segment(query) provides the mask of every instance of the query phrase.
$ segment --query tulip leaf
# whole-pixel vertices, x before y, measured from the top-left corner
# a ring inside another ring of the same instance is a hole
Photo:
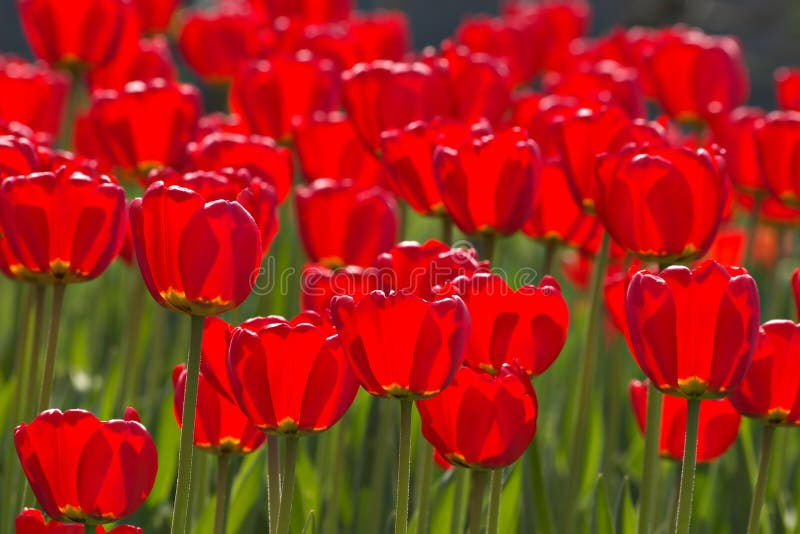
[[[607,481],[603,475],[599,474],[596,479],[596,483],[594,505],[594,532],[597,534],[614,534],[615,530],[608,499]]]

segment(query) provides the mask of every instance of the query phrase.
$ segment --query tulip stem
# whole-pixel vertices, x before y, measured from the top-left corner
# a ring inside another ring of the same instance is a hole
[[[545,534],[551,534],[555,532],[548,495],[545,485],[542,468],[540,452],[538,446],[538,440],[534,439],[525,454],[523,465],[527,463],[528,469],[527,475],[532,485],[534,512],[536,531]],[[526,501],[522,507],[527,508],[528,503]]]
[[[752,270],[751,262],[755,244],[760,213],[763,200],[763,194],[756,193],[753,206],[747,222],[747,233],[746,237],[747,241],[743,261],[743,266],[750,270]]]
[[[539,274],[542,276],[549,275],[553,269],[553,265],[558,248],[558,242],[554,239],[549,239],[544,242],[544,247],[542,263],[542,270]]]
[[[480,534],[481,528],[481,521],[482,517],[484,492],[488,473],[481,470],[473,470],[471,474],[472,475],[470,499],[470,517],[469,534]]]
[[[492,470],[491,478],[488,523],[488,529],[487,534],[498,534],[499,530],[499,516],[503,474],[503,468]]]
[[[323,532],[337,532],[339,524],[342,469],[346,463],[345,438],[344,425],[340,423],[334,426],[332,430],[334,443],[331,465],[332,469],[330,485],[330,492],[327,498],[326,509]]]
[[[419,498],[417,507],[418,511],[417,527],[416,532],[420,534],[428,533],[430,512],[430,498],[433,470],[433,448],[426,439],[420,438],[419,443],[422,456],[421,460],[422,462],[421,479],[418,483]]]
[[[84,530],[85,534],[96,534],[96,528],[95,526],[90,524],[91,523],[85,523],[84,526]]]
[[[225,530],[225,524],[228,493],[228,476],[231,458],[229,454],[222,454],[218,456],[218,463],[215,506],[214,534],[224,534]]]
[[[285,437],[285,448],[283,462],[283,468],[282,485],[280,505],[277,522],[277,534],[287,534],[289,530],[291,515],[291,510],[294,491],[295,477],[295,470],[297,454],[298,436],[290,435]]]
[[[267,472],[268,512],[269,532],[275,533],[277,528],[277,522],[281,498],[280,481],[280,471],[279,442],[277,436],[267,436],[266,441],[267,463]]]
[[[658,447],[662,404],[662,395],[651,382],[648,387],[646,410],[644,453],[642,476],[642,489],[640,499],[640,505],[637,534],[646,534],[653,531],[654,515],[658,481],[659,453]]]
[[[576,424],[569,465],[570,470],[567,484],[566,505],[573,509],[577,508],[584,461],[591,389],[594,377],[594,370],[597,347],[597,340],[600,310],[602,302],[602,287],[609,256],[610,239],[608,233],[604,232],[600,248],[595,260],[592,275],[588,316],[584,333],[581,357],[579,363],[582,370],[580,381]],[[572,522],[576,519],[577,513],[566,513],[567,532],[572,532]]]
[[[464,503],[466,480],[467,473],[464,469],[454,468],[454,486],[453,503],[451,515],[451,534],[463,534],[464,530],[464,508],[463,510]]]
[[[66,284],[58,283],[54,285],[50,322],[47,341],[45,365],[39,399],[38,409],[38,413],[43,412],[49,407],[55,369],[55,361],[64,295]]]
[[[447,214],[442,214],[442,238],[443,242],[449,246],[452,246],[453,238],[453,223],[451,219]]]
[[[411,424],[413,400],[403,399],[400,402],[400,423],[398,477],[397,496],[395,523],[395,534],[405,534],[407,530],[410,485],[410,473],[411,469],[410,460],[411,438]]]
[[[187,366],[187,370],[180,438],[177,481],[176,493],[173,512],[171,534],[182,534],[188,531],[189,517],[189,508],[191,500],[191,480],[194,430],[198,389],[201,348],[203,335],[204,317],[192,315],[191,320],[191,333]]]
[[[687,418],[684,451],[681,474],[681,483],[678,500],[678,507],[676,516],[675,529],[675,534],[688,534],[691,517],[691,511],[694,486],[699,419],[700,399],[692,398],[687,400]]]
[[[484,234],[484,257],[488,260],[490,264],[494,264],[496,245],[496,235],[492,232]]]
[[[766,423],[763,427],[758,474],[753,493],[747,531],[748,534],[757,534],[759,531],[759,525],[761,512],[765,497],[772,445],[775,428],[775,424]]]
[[[130,321],[127,325],[127,335],[124,360],[124,371],[122,377],[122,383],[119,389],[120,396],[116,405],[121,406],[129,404],[137,398],[137,388],[139,380],[139,367],[137,359],[138,353],[138,344],[141,328],[145,293],[146,289],[141,280],[141,276],[137,269],[131,269],[131,273],[129,302],[126,307]]]

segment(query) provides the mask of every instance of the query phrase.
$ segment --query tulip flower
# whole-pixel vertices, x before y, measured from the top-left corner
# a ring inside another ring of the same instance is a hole
[[[80,525],[67,523],[62,523],[54,520],[46,521],[42,513],[36,509],[26,508],[15,518],[15,530],[16,534],[82,534],[86,531],[84,527]],[[104,534],[107,532],[110,534],[142,534],[142,529],[129,525],[119,525],[107,531],[102,525],[97,525],[93,531],[97,534]]]
[[[398,221],[395,202],[391,195],[377,187],[364,190],[356,187],[350,179],[337,183],[330,180],[317,180],[309,186],[298,186],[296,190],[296,204],[300,237],[309,259],[332,267],[346,265],[371,266],[379,254],[388,250],[397,239]]]
[[[510,72],[510,79],[515,86],[530,80],[542,66],[542,57],[537,54],[529,53],[531,42],[531,35],[528,27],[513,18],[491,18],[484,16],[475,16],[464,21],[456,30],[455,39],[457,43],[466,46],[472,53],[484,53],[490,56],[498,58],[508,65]]]
[[[125,44],[120,37],[127,31],[138,26],[137,18],[126,2],[119,0],[82,0],[66,3],[59,0],[17,0],[22,27],[34,55],[53,65],[74,69],[92,68],[108,62],[116,55],[120,53],[120,46]],[[92,39],[87,39],[86,35],[91,35]]]
[[[345,20],[350,16],[351,8],[351,0],[260,0],[266,2],[273,17],[285,17],[296,18],[308,24],[320,23],[341,20]]]
[[[173,14],[181,0],[133,0],[132,3],[135,8],[140,21],[140,25],[143,31],[148,34],[161,33],[165,33],[169,28]]]
[[[732,446],[738,436],[741,418],[729,399],[701,400],[700,409],[698,440],[696,456],[698,463],[707,463],[719,458]],[[681,461],[684,450],[687,405],[683,400],[672,396],[666,396],[662,405],[658,445],[659,453],[662,457]],[[648,383],[635,380],[629,384],[630,400],[640,432],[645,433],[645,416],[648,398]]]
[[[43,169],[37,152],[37,148],[32,141],[27,138],[16,135],[2,135],[0,138],[0,180],[13,176],[32,174]]]
[[[788,110],[800,111],[800,69],[783,67],[776,70],[774,75],[776,92],[778,104],[781,109]]]
[[[800,167],[795,164],[800,153],[800,112],[786,111],[776,111],[768,114],[761,125],[756,129],[756,136],[765,184],[771,193],[776,196],[783,202],[796,208],[800,205]]]
[[[466,360],[467,364],[496,375],[505,363],[515,361],[520,368],[531,376],[537,376],[544,372],[555,360],[565,344],[569,319],[569,312],[558,282],[550,276],[544,276],[538,286],[526,285],[515,291],[510,288],[502,277],[488,273],[477,273],[470,277],[462,276],[451,282],[448,293],[456,294],[463,298],[469,311],[472,325]]]
[[[43,132],[55,137],[60,131],[70,83],[66,76],[50,69],[43,62],[29,63],[12,56],[0,56],[0,94],[4,95],[0,102],[0,118],[8,122],[17,121],[37,132]]]
[[[101,421],[92,414],[83,410],[51,410],[43,412],[30,423],[17,426],[14,439],[18,456],[34,494],[47,515],[58,521],[66,520],[90,524],[100,524],[120,520],[134,513],[146,499],[155,481],[158,459],[153,439],[141,423],[135,410],[127,408],[124,420]]]
[[[320,264],[307,264],[303,269],[301,276],[301,309],[313,311],[322,315],[327,315],[331,300],[334,296],[350,295],[357,303],[360,298],[374,290],[379,288],[379,273],[372,269],[366,269],[356,266],[348,266],[332,269]]]
[[[173,81],[177,79],[176,68],[171,55],[167,39],[163,36],[158,36],[148,39],[140,39],[136,48],[126,49],[127,55],[118,55],[110,62],[88,73],[88,84],[93,90],[100,89],[111,89],[120,90],[128,83],[134,81],[150,81],[158,78]]]
[[[331,61],[316,57],[306,49],[291,55],[272,55],[270,59],[252,63],[241,71],[234,79],[229,94],[229,104],[231,111],[242,116],[251,133],[268,136],[284,142],[291,138],[293,122],[296,116],[305,118],[318,111],[333,111],[338,105],[338,93],[339,81],[338,74]]]

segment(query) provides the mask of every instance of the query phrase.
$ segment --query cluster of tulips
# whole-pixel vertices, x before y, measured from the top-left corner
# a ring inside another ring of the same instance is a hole
[[[36,62],[0,55],[0,267],[24,300],[12,377],[15,425],[13,439],[19,463],[3,458],[1,522],[16,516],[17,533],[100,532],[135,513],[153,490],[160,457],[177,456],[171,533],[191,531],[195,448],[217,457],[214,533],[225,533],[231,471],[236,458],[266,447],[268,531],[284,534],[291,529],[299,438],[334,429],[327,469],[342,477],[344,418],[362,388],[399,412],[397,491],[392,521],[398,534],[413,526],[421,534],[430,528],[433,467],[470,473],[468,496],[454,489],[451,531],[496,534],[510,467],[524,457],[525,502],[538,532],[583,532],[584,479],[593,406],[604,401],[593,390],[604,333],[603,305],[647,380],[630,384],[630,399],[645,445],[634,471],[637,532],[654,532],[665,516],[676,533],[689,532],[696,463],[718,459],[738,437],[742,416],[763,421],[760,464],[754,480],[748,530],[756,533],[762,521],[773,432],[800,419],[800,325],[782,318],[763,323],[757,281],[745,269],[756,267],[772,280],[774,301],[783,291],[774,273],[793,237],[784,230],[800,221],[800,70],[777,71],[778,112],[743,107],[750,89],[739,41],[688,27],[616,29],[602,37],[586,37],[591,10],[583,0],[505,3],[500,17],[470,16],[441,46],[411,51],[408,21],[402,12],[355,13],[349,0],[221,0],[204,10],[178,7],[178,0],[16,0],[19,16]],[[144,291],[163,307],[191,318],[188,358],[173,370],[174,414],[181,431],[178,450],[159,450],[133,407],[119,420],[102,421],[87,410],[52,407],[65,288],[100,277],[118,257],[134,272],[127,346],[118,401],[137,405],[137,344]],[[560,516],[554,518],[535,437],[540,408],[532,383],[554,363],[566,344],[571,312],[580,318],[573,361],[575,414]],[[277,235],[305,251],[297,316],[264,315],[241,320],[238,309],[258,287]],[[511,280],[497,261],[503,244],[538,253],[538,282]],[[682,461],[674,513],[660,510],[659,455]],[[178,80],[174,51],[228,109],[205,115],[199,89]],[[410,222],[421,216],[441,226],[440,240],[400,241]],[[323,508],[323,533],[344,528],[335,488]],[[558,274],[587,291],[585,307],[567,306]],[[410,476],[415,405],[421,429],[418,477]],[[460,235],[476,241],[478,248],[452,246]],[[109,532],[136,533],[140,528],[118,524]],[[12,450],[11,433],[3,429],[3,449]],[[800,269],[791,282],[800,298]],[[521,232],[530,239],[498,240]]]

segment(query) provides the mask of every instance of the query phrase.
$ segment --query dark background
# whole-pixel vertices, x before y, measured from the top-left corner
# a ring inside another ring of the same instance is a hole
[[[775,68],[782,65],[800,65],[800,1],[794,0],[590,0],[593,10],[592,35],[603,33],[615,25],[648,25],[655,26],[682,22],[700,27],[710,33],[735,34],[742,41],[751,78],[752,92],[751,103],[767,107],[774,107],[772,75]],[[497,13],[498,0],[356,0],[360,9],[389,8],[401,9],[407,12],[411,20],[415,46],[418,48],[430,44],[436,44],[452,33],[464,15],[480,12]],[[0,51],[29,55],[18,21],[14,0],[0,0]]]

